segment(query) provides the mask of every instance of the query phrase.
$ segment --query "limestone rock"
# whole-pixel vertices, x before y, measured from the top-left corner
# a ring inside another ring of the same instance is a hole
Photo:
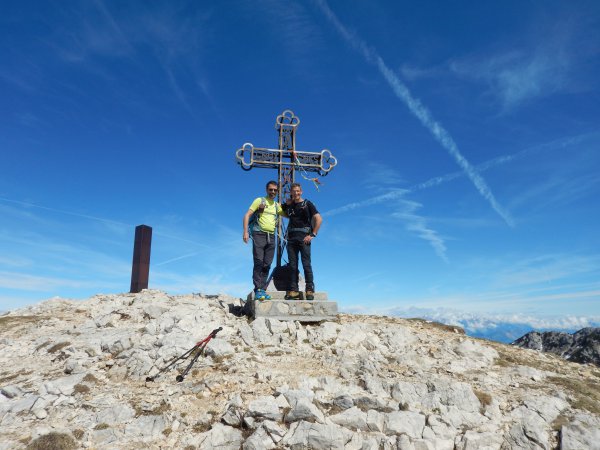
[[[561,450],[590,449],[600,449],[600,419],[583,414],[578,414],[571,423],[564,425],[561,429]]]
[[[262,448],[301,449],[311,448],[445,450],[532,448],[590,449],[598,446],[600,423],[600,370],[512,346],[474,339],[425,321],[369,316],[339,315],[337,321],[311,325],[260,318],[252,321],[231,313],[229,305],[240,301],[226,296],[184,295],[175,297],[152,289],[137,294],[99,295],[84,301],[51,300],[7,314],[11,321],[26,317],[18,327],[0,330],[0,448],[23,448],[26,443],[53,432],[73,436],[82,448],[117,448],[127,450],[143,448],[249,449]],[[224,327],[193,365],[182,382],[175,379],[192,360],[174,361],[217,327]],[[173,362],[172,368],[153,381],[144,380]]]
[[[245,440],[242,446],[242,450],[267,450],[275,448],[275,444],[267,431],[263,427],[259,427],[249,438]]]
[[[280,411],[276,401],[274,397],[270,396],[264,396],[254,400],[249,403],[247,414],[252,417],[274,420],[275,421],[280,421],[284,415]]]
[[[11,399],[17,397],[22,396],[23,392],[18,386],[14,385],[9,385],[0,389],[0,392],[6,397]]]
[[[368,431],[367,418],[367,414],[366,414],[356,407],[352,407],[340,413],[328,417],[332,422],[342,426],[349,429],[356,431]]]
[[[200,448],[208,450],[230,450],[239,449],[243,441],[242,435],[241,431],[235,428],[217,423],[219,424],[214,425],[211,430],[201,434],[195,441],[197,446]]]
[[[292,424],[291,428],[280,443],[287,448],[296,449],[303,449],[308,448],[316,450],[342,450],[347,442],[349,442],[352,436],[352,432],[334,424],[321,424],[302,421]]]
[[[384,431],[386,435],[401,434],[405,434],[413,438],[421,438],[425,424],[425,416],[419,413],[410,411],[398,411],[384,414]]]

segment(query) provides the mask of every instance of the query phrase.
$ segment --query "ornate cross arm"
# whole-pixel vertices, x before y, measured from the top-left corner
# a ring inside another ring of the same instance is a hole
[[[312,152],[296,151],[292,149],[272,149],[255,147],[250,143],[245,143],[241,148],[236,151],[236,160],[243,170],[250,171],[253,167],[270,168],[295,167],[307,172],[315,172],[322,176],[326,176],[337,164],[337,160],[329,150],[325,149],[320,152]]]

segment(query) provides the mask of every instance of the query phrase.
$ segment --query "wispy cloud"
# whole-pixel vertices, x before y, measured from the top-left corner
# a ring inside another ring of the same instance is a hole
[[[489,203],[492,207],[509,226],[514,226],[514,221],[509,213],[499,204],[485,181],[461,153],[453,139],[445,128],[434,119],[430,111],[416,98],[412,94],[408,88],[386,64],[376,51],[354,34],[349,32],[346,27],[342,24],[324,0],[316,0],[319,7],[341,36],[364,57],[366,61],[376,67],[392,89],[396,96],[406,104],[410,111],[430,132],[433,136],[449,153],[475,186],[477,190]]]
[[[382,190],[388,189],[392,186],[397,186],[403,183],[403,179],[395,169],[388,165],[374,161],[367,162],[366,173],[363,179],[366,188]]]
[[[446,262],[449,262],[446,253],[446,246],[444,241],[437,232],[428,226],[426,218],[416,214],[416,211],[423,206],[419,203],[402,199],[398,199],[398,204],[400,209],[391,214],[392,216],[402,220],[407,230],[416,234],[422,239],[426,240],[431,245],[438,256]]]
[[[163,68],[167,76],[167,79],[172,90],[177,98],[186,110],[194,117],[196,116],[188,100],[186,95],[180,85],[172,69],[168,63],[163,63]]]
[[[556,174],[545,180],[522,191],[510,201],[511,207],[515,209],[522,207],[526,207],[530,210],[538,210],[561,204],[570,203],[593,193],[600,184],[600,174],[596,173],[589,173],[582,175],[576,176],[572,174]]]
[[[122,27],[120,26],[102,0],[94,0],[94,3],[105,19],[109,26],[110,31],[112,36],[116,36],[115,42],[122,48],[125,47],[129,53],[134,51],[129,39],[123,31]],[[109,48],[113,49],[116,46],[112,42]]]
[[[304,79],[309,76],[313,79],[319,76],[321,71],[316,70],[314,54],[318,51],[324,41],[321,30],[316,24],[314,19],[303,2],[282,2],[278,0],[258,0],[245,5],[250,8],[247,14],[252,17],[258,13],[256,19],[266,24],[274,36],[274,40],[281,49],[282,60],[293,74]]]
[[[332,210],[323,213],[323,217],[329,217],[348,212],[357,209],[372,206],[383,202],[387,202],[393,205],[394,210],[391,214],[391,217],[401,220],[407,231],[415,234],[420,238],[425,240],[431,245],[438,256],[446,262],[448,262],[445,243],[439,234],[429,226],[426,218],[416,213],[421,208],[423,204],[403,198],[410,191],[401,189],[396,189],[381,195],[376,196],[364,201],[354,202]]]
[[[563,279],[567,279],[581,274],[592,273],[600,271],[600,256],[584,256],[561,254],[552,254],[548,255],[543,255],[518,261],[513,261],[508,268],[495,272],[494,279],[495,286],[512,286],[531,285],[541,283],[548,283]]]
[[[80,288],[86,285],[89,280],[78,280],[66,278],[52,277],[37,276],[15,272],[5,271],[0,271],[0,288],[6,289],[26,291],[47,291],[60,288]]]
[[[31,260],[23,257],[17,256],[8,256],[4,255],[0,257],[0,265],[16,267],[25,267],[31,265]]]
[[[522,316],[527,313],[516,314],[511,311],[530,311],[530,317],[544,318],[546,311],[551,310],[558,314],[563,313],[562,317],[579,315],[588,319],[600,322],[600,316],[589,315],[589,311],[594,311],[594,307],[600,300],[600,285],[596,283],[579,283],[581,284],[537,286],[534,287],[504,284],[502,290],[492,291],[482,290],[476,293],[460,292],[426,296],[402,300],[391,298],[385,301],[385,306],[354,305],[346,309],[370,314],[399,315],[408,317],[410,310],[413,317],[418,315],[414,312],[419,310],[430,311],[462,311],[462,315],[485,316],[490,315],[506,317],[513,317]],[[421,306],[415,309],[415,303]],[[429,318],[435,317],[429,314]]]
[[[487,51],[485,55],[477,54],[455,60],[450,63],[450,70],[462,78],[477,81],[488,85],[488,95],[499,102],[504,112],[509,111],[531,101],[558,93],[582,92],[590,87],[582,67],[588,67],[589,61],[598,57],[598,45],[597,8],[590,9],[582,4],[580,8],[574,8],[565,5],[559,8],[559,14],[546,14],[533,18],[529,21],[530,27],[529,36],[522,36],[518,42],[509,42],[510,49],[493,52]]]
[[[115,79],[122,79],[122,71],[128,72],[128,80],[136,80],[132,85],[115,87],[114,95],[119,97],[119,101],[135,109],[157,109],[144,93],[151,91],[162,101],[177,101],[193,118],[198,119],[196,98],[200,95],[209,99],[209,106],[213,105],[204,62],[202,56],[210,32],[209,21],[211,7],[186,9],[184,14],[179,5],[168,3],[152,5],[140,11],[126,7],[117,9],[108,2],[96,0],[67,9],[65,13],[76,17],[77,26],[55,32],[45,43],[63,62],[74,68],[94,75],[113,85]],[[162,69],[163,77],[153,78],[147,75],[149,71],[155,72]],[[93,93],[85,92],[89,102],[98,100]],[[161,84],[157,87],[146,85],[153,82]],[[119,64],[106,64],[107,59]]]
[[[16,75],[0,69],[0,79],[4,82],[12,85],[27,92],[31,93],[36,90],[35,85],[25,80],[24,77]]]
[[[489,92],[499,99],[504,110],[508,110],[537,97],[546,96],[561,90],[566,82],[569,65],[567,54],[562,49],[548,48],[541,48],[536,50],[531,54],[525,51],[512,51],[506,54],[498,55],[484,61],[453,61],[450,65],[450,69],[456,74],[462,77],[483,81],[489,85]]]

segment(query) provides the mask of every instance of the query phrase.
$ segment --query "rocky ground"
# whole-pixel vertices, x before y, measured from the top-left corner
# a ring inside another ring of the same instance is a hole
[[[466,337],[460,329],[418,320],[341,314],[337,321],[313,325],[259,319],[254,321],[235,315],[242,301],[226,296],[170,296],[160,291],[144,291],[140,294],[100,295],[85,301],[52,300],[0,316],[0,448],[197,449],[459,449],[600,449],[600,368],[567,362],[554,355]],[[175,382],[176,370],[149,383],[144,380],[218,327],[224,327],[183,382]]]

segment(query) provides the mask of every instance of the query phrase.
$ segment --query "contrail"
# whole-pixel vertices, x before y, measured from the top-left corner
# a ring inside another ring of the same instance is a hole
[[[408,88],[385,63],[375,50],[367,46],[365,42],[354,34],[348,31],[329,7],[325,0],[316,0],[316,3],[340,35],[365,58],[368,63],[376,66],[396,95],[400,99],[406,104],[409,109],[432,134],[437,141],[448,151],[475,186],[478,191],[490,204],[509,226],[514,226],[514,221],[508,212],[504,210],[495,198],[486,182],[460,152],[452,137],[433,117],[430,111],[417,99],[411,93]]]
[[[49,211],[73,216],[87,219],[120,226],[131,227],[132,225],[117,221],[98,217],[89,215],[82,214],[64,210],[48,207],[32,203],[0,197],[0,201],[3,201],[11,203],[18,204],[24,206],[32,207]]]
[[[358,208],[367,206],[385,201],[399,198],[416,191],[436,186],[445,182],[453,180],[465,175],[464,171],[456,171],[444,175],[438,176],[417,184],[405,189],[395,189],[387,193],[378,195],[374,197],[335,208],[322,214],[324,216],[331,216],[347,212]],[[563,149],[583,141],[589,138],[597,138],[600,133],[593,132],[580,135],[571,136],[529,147],[512,154],[502,155],[484,162],[476,166],[477,171],[482,172],[494,167],[534,154],[541,151]]]
[[[403,189],[397,189],[381,195],[362,201],[358,202],[354,202],[334,209],[323,213],[323,216],[331,216],[347,212],[351,210],[380,203],[386,201],[400,198],[410,191]]]
[[[154,265],[154,267],[158,267],[164,265],[183,259],[195,256],[199,254],[199,252],[195,252],[193,253],[192,253],[173,258]]]
[[[83,214],[65,210],[49,207],[29,202],[14,200],[2,197],[0,197],[0,201],[36,208],[58,213],[91,220],[109,224],[121,226],[122,227],[133,228],[136,226],[129,224],[113,220],[90,215]],[[199,242],[177,236],[170,235],[159,232],[153,231],[153,235],[181,241],[197,245],[208,249],[212,248],[210,246]]]

